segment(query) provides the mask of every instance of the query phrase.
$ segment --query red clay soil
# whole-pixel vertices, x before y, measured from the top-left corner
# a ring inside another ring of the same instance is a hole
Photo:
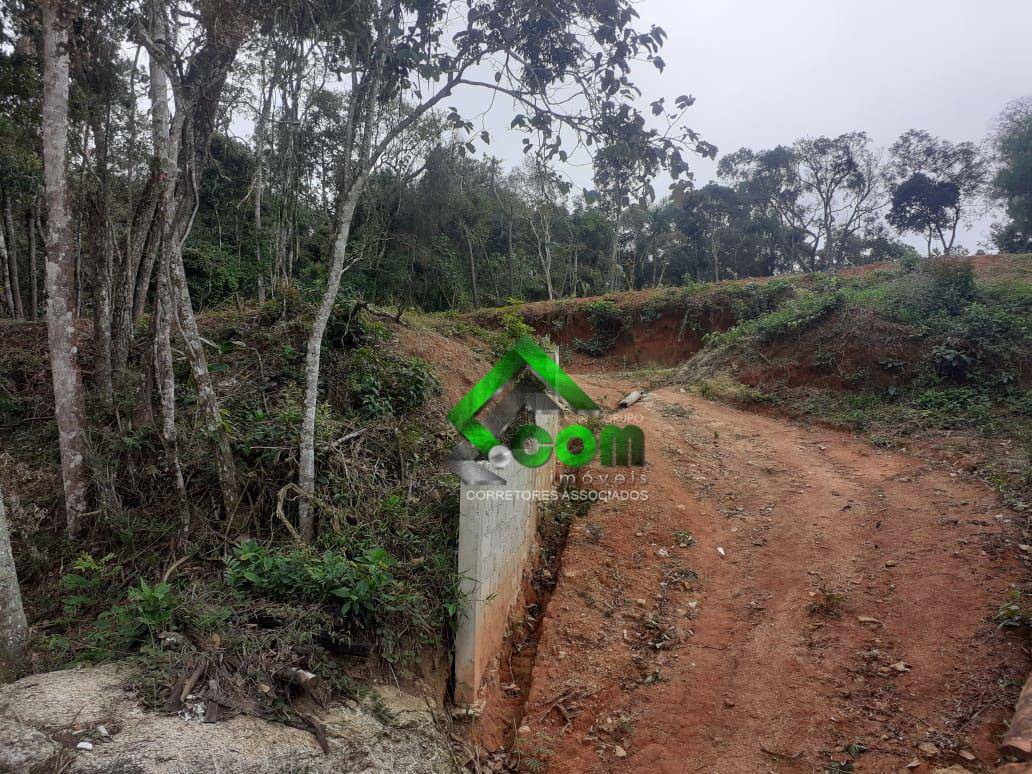
[[[555,316],[530,318],[536,334],[543,337],[547,336],[562,349],[564,363],[569,367],[594,370],[617,370],[645,364],[661,366],[671,366],[684,362],[704,346],[700,334],[692,330],[681,330],[683,322],[683,309],[663,310],[647,327],[638,322],[626,327],[617,337],[604,357],[594,357],[576,350],[576,340],[588,341],[597,335],[585,312],[573,311],[568,314],[564,326],[556,328],[551,324]],[[708,330],[728,330],[735,322],[732,314],[728,312],[708,321]]]
[[[660,389],[623,413],[646,431],[647,482],[616,488],[648,490],[648,501],[599,504],[572,526],[558,582],[543,620],[518,744],[524,769],[563,772],[930,772],[957,764],[970,771],[988,771],[997,761],[996,744],[1030,663],[1021,640],[992,621],[1011,584],[1022,581],[1024,555],[1018,545],[1019,517],[1001,507],[989,489],[947,468],[870,446],[834,430],[805,426],[716,404],[672,389]],[[633,385],[614,377],[578,377],[580,383],[609,406]]]
[[[493,365],[475,353],[470,343],[447,338],[427,328],[391,325],[397,335],[392,342],[405,356],[422,358],[433,365],[442,385],[441,403],[446,411],[463,397],[468,391]]]

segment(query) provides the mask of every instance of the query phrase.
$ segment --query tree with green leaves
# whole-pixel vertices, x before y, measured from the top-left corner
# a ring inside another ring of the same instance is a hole
[[[996,229],[994,237],[1000,249],[1015,252],[1032,252],[1032,97],[1010,103],[999,118],[992,139],[999,165],[992,182],[993,191],[1004,203],[1009,220],[1007,224]]]
[[[454,0],[412,4],[391,0],[376,0],[348,6],[346,15],[335,20],[333,37],[326,42],[332,71],[348,89],[348,109],[341,129],[344,141],[339,160],[335,235],[325,289],[308,337],[298,482],[304,497],[299,508],[300,533],[309,540],[316,531],[311,503],[315,490],[315,429],[323,336],[346,269],[355,264],[356,254],[349,249],[353,221],[361,196],[384,154],[410,125],[438,106],[443,106],[456,89],[484,89],[508,98],[519,106],[511,126],[540,136],[537,148],[545,158],[565,159],[574,139],[608,148],[601,179],[620,177],[620,170],[632,168],[623,188],[647,198],[654,174],[666,167],[677,179],[687,171],[686,150],[709,150],[690,129],[675,125],[679,116],[658,111],[670,125],[653,128],[632,104],[638,93],[630,78],[631,65],[640,58],[662,68],[659,52],[666,34],[657,27],[643,32],[633,27],[637,14],[627,0],[591,4],[562,0],[545,6],[530,0],[467,3]],[[469,133],[474,126],[451,107],[446,118],[453,129]],[[394,119],[386,107],[400,99],[412,108]],[[562,88],[578,90],[580,101],[554,99]],[[534,144],[528,137],[524,142],[529,151]]]
[[[926,131],[914,129],[905,133],[890,147],[886,177],[893,189],[892,208],[888,217],[890,223],[900,231],[920,231],[925,235],[930,255],[932,239],[938,237],[944,254],[949,254],[955,245],[958,227],[980,211],[988,179],[988,162],[982,150],[973,142],[954,143],[934,136]]]
[[[955,227],[955,216],[960,196],[957,186],[949,181],[934,181],[918,171],[897,186],[892,196],[890,212],[885,216],[889,223],[901,233],[912,232],[924,235],[928,241],[928,254],[931,255],[931,241],[933,233],[939,235],[945,253],[952,247],[952,241],[948,243],[945,234]]]

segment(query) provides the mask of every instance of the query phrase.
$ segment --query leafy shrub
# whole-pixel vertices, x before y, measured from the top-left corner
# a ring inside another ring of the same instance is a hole
[[[114,562],[116,554],[108,554],[96,560],[89,554],[83,553],[73,562],[73,571],[62,576],[60,584],[62,591],[67,592],[62,602],[65,613],[74,615],[85,609],[96,605],[122,573],[122,566]]]
[[[839,290],[826,293],[815,293],[811,291],[802,291],[793,299],[779,306],[770,312],[738,324],[726,332],[712,332],[705,337],[705,341],[715,345],[740,343],[748,338],[756,338],[759,343],[768,343],[786,336],[803,332],[838,309],[843,304],[844,294]]]
[[[598,333],[618,333],[624,326],[625,319],[624,312],[613,300],[603,298],[588,304],[585,308],[589,322]]]
[[[372,548],[353,558],[339,552],[330,550],[320,553],[308,547],[300,547],[277,550],[264,547],[250,541],[236,548],[227,563],[227,581],[231,587],[273,600],[312,603],[337,607],[342,616],[368,622],[378,612],[396,605],[398,590],[390,570],[396,562],[381,548]]]
[[[600,357],[611,351],[617,339],[624,329],[626,324],[625,313],[612,299],[600,299],[589,304],[584,307],[587,318],[595,333],[590,339],[584,340],[576,338],[572,344],[577,351],[596,357]]]
[[[7,419],[17,419],[24,415],[25,409],[20,399],[15,396],[0,393],[0,417]]]
[[[151,640],[160,632],[177,628],[175,620],[182,607],[182,601],[167,582],[161,582],[151,585],[141,578],[136,586],[130,587],[124,601],[111,607],[99,616],[96,623],[85,637],[89,647],[83,655],[89,660],[100,660],[123,654],[142,641]]]
[[[513,347],[518,340],[525,336],[534,336],[534,329],[523,318],[515,308],[503,311],[499,320],[500,328],[489,336],[489,341],[493,354],[497,357],[502,357]]]
[[[932,288],[942,307],[952,311],[956,311],[962,308],[974,295],[975,283],[974,271],[970,261],[963,259],[945,257],[928,260],[925,269],[932,280]]]
[[[1008,591],[1007,599],[1001,606],[994,619],[999,622],[999,627],[1022,628],[1032,628],[1032,604],[1026,595],[1016,586],[1012,585]]]
[[[977,302],[968,305],[957,314],[940,313],[927,321],[934,344],[930,350],[930,362],[935,372],[941,376],[958,381],[978,376],[985,376],[1015,361],[1019,349],[1029,341],[1029,327],[1025,320],[1005,309],[995,308]]]
[[[418,358],[410,358],[366,347],[358,349],[348,358],[345,397],[350,409],[362,417],[371,418],[393,414],[397,415],[421,406],[433,395],[440,392],[441,387],[428,362]]]
[[[152,636],[164,629],[170,624],[180,602],[178,596],[172,592],[171,586],[165,582],[160,582],[151,586],[144,579],[140,579],[139,585],[129,589],[127,603],[119,607],[111,614],[119,634],[132,639],[138,639],[144,636]]]
[[[572,345],[576,351],[595,357],[602,357],[612,350],[615,342],[610,337],[604,337],[596,336],[589,339],[574,338]]]
[[[975,361],[972,357],[962,351],[949,346],[938,345],[931,349],[931,359],[937,372],[943,376],[956,379],[964,379]]]

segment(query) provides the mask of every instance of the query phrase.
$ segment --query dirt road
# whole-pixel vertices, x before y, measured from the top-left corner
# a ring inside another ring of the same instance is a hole
[[[519,743],[528,770],[547,762],[550,771],[716,772],[901,771],[927,772],[957,764],[970,771],[988,770],[996,760],[995,741],[1029,667],[1019,639],[998,629],[991,619],[1023,572],[1016,516],[1002,508],[987,488],[906,455],[881,450],[833,430],[803,427],[662,388],[625,412],[646,432],[646,484],[624,483],[622,489],[647,489],[649,501],[598,504],[571,529],[555,591],[543,619]],[[610,406],[631,385],[618,379],[577,377]]]

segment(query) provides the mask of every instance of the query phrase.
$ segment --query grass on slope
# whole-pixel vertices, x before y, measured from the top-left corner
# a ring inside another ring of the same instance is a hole
[[[707,337],[705,347],[678,375],[708,396],[771,405],[781,410],[866,433],[882,444],[904,444],[911,438],[963,438],[975,452],[978,471],[1019,507],[1027,506],[1032,477],[1032,260],[1018,255],[1006,276],[979,280],[966,259],[936,259],[853,276],[817,275],[769,312]]]

